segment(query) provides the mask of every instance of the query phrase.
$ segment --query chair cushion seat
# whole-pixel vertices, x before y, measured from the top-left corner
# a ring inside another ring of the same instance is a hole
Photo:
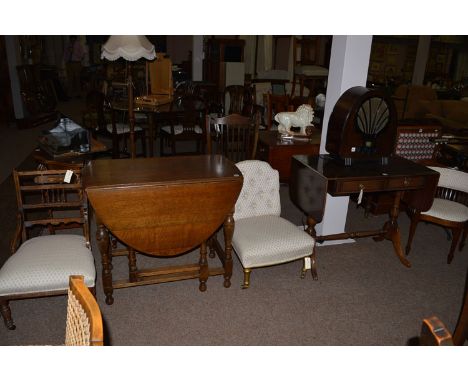
[[[0,296],[39,292],[67,290],[70,275],[83,275],[85,284],[89,287],[95,286],[96,272],[92,252],[86,246],[86,241],[83,236],[67,234],[52,235],[35,237],[26,241],[18,248],[17,252],[8,259],[0,270]]]
[[[309,76],[325,77],[328,76],[328,70],[327,68],[315,65],[297,65],[295,68],[295,73],[300,75]]]
[[[143,123],[143,124],[148,122],[148,118],[146,114],[144,113],[140,113],[136,112],[134,116],[135,118],[136,123]]]
[[[117,134],[126,134],[130,133],[130,128],[128,124],[124,123],[116,123],[116,130]],[[113,129],[113,128],[112,124],[107,124],[106,128],[109,133],[112,133]],[[135,126],[134,129],[135,132],[140,131],[143,129],[139,126]]]
[[[174,134],[177,135],[182,134],[184,130],[183,125],[179,124],[180,125],[174,125]],[[168,125],[161,127],[161,129],[168,134],[172,134],[171,131],[171,126]],[[202,134],[203,132],[201,128],[197,125],[193,127],[196,134]]]
[[[247,218],[236,220],[232,244],[244,268],[258,267],[282,263],[305,257],[311,255],[314,247],[315,241],[311,236],[287,220],[278,216],[268,215]]]
[[[457,222],[463,222],[468,220],[468,207],[460,203],[448,200],[437,198],[435,198],[432,205],[431,209],[421,214],[425,215],[429,215],[441,219]]]

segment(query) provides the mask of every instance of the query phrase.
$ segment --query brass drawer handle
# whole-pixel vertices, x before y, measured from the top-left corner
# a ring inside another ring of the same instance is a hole
[[[405,178],[403,183],[406,187],[407,186],[410,184],[410,180],[406,178]]]

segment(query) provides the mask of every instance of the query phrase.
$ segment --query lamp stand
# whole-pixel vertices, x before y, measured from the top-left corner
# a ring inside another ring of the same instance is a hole
[[[127,81],[128,107],[129,124],[130,132],[130,143],[131,157],[132,159],[136,157],[135,132],[135,124],[134,101],[133,91],[132,70],[132,65],[130,62],[128,66]]]

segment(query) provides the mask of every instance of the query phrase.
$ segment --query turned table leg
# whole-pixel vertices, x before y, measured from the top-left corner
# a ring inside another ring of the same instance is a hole
[[[317,223],[311,216],[307,216],[307,226],[305,231],[312,237],[314,238],[315,242],[314,246],[313,251],[310,257],[311,261],[311,271],[313,280],[318,280],[317,268],[316,259],[316,248],[317,236],[316,232],[315,227]]]
[[[102,224],[98,223],[97,228],[96,237],[98,246],[101,254],[102,270],[103,287],[106,298],[106,304],[112,305],[114,301],[112,294],[113,294],[112,275],[112,257],[110,251],[110,246],[109,233],[106,227]]]
[[[131,248],[132,247],[127,247],[128,253],[128,257],[129,275],[129,279],[132,283],[133,282],[137,281],[137,275],[138,271],[136,263],[136,254],[135,249]]]
[[[229,288],[231,284],[230,279],[232,275],[232,269],[233,265],[232,260],[232,239],[234,231],[234,227],[235,225],[233,215],[233,210],[227,216],[224,222],[223,228],[225,244],[225,252],[224,275],[224,284],[223,284],[225,288]]]
[[[207,259],[207,243],[203,242],[200,247],[200,257],[199,264],[200,268],[199,273],[199,290],[203,292],[207,290],[206,282],[208,278],[209,274],[209,271]]]

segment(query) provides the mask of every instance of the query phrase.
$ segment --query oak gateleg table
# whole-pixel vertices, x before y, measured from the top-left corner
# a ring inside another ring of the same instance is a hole
[[[220,155],[200,155],[158,158],[116,159],[104,159],[92,161],[83,169],[82,176],[87,201],[85,217],[88,217],[87,204],[94,213],[97,226],[96,236],[102,263],[102,281],[107,304],[113,304],[113,289],[172,281],[199,278],[199,290],[205,291],[208,276],[224,275],[224,287],[229,287],[232,273],[232,238],[234,230],[233,212],[235,203],[242,187],[243,177],[233,162]],[[200,246],[200,263],[138,270],[136,263],[136,252],[159,257],[171,257],[185,253]],[[207,242],[222,225],[224,232],[224,248],[220,245],[214,246],[222,264],[221,268],[209,268],[207,260]],[[127,280],[112,280],[112,256],[128,255],[129,272]],[[113,248],[111,237],[114,237],[128,248],[119,251]]]

